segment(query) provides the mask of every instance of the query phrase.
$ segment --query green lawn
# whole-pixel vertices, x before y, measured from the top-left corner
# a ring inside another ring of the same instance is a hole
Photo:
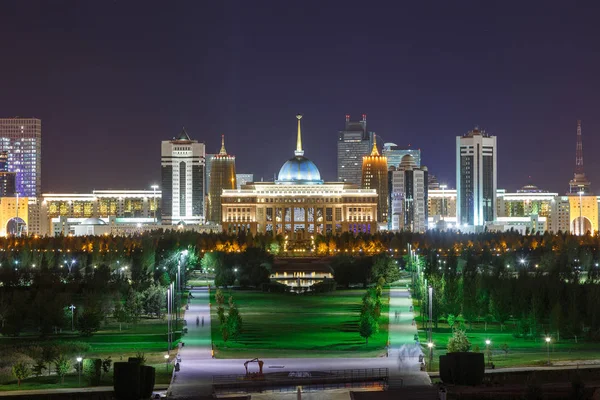
[[[33,364],[28,348],[42,344],[61,344],[73,349],[66,355],[75,361],[75,357],[79,355],[85,358],[99,358],[104,359],[110,356],[113,362],[127,361],[129,357],[135,357],[138,352],[143,353],[147,360],[146,364],[156,367],[156,384],[169,384],[172,371],[167,372],[164,359],[167,349],[166,319],[141,319],[137,325],[122,325],[122,330],[119,330],[119,324],[110,320],[108,325],[103,326],[101,330],[89,337],[82,337],[70,332],[52,336],[42,341],[34,334],[25,334],[17,338],[5,337],[0,337],[0,350],[2,354],[21,353],[21,358],[29,359]],[[78,376],[74,373],[66,377],[64,385],[60,383],[58,377],[54,375],[36,378],[32,377],[22,382],[21,389],[69,388],[78,386]],[[4,383],[0,385],[0,391],[13,390],[19,390],[17,383],[10,374],[10,369],[4,368],[4,374],[0,377]],[[101,385],[112,385],[112,370],[103,380]],[[82,386],[87,386],[87,381],[82,378]],[[173,339],[178,340],[181,335],[175,334]],[[77,348],[86,349],[78,352]]]
[[[547,366],[548,354],[544,336],[540,335],[537,339],[525,338],[514,338],[513,333],[513,324],[509,321],[501,331],[499,324],[489,324],[486,332],[484,323],[476,323],[469,329],[468,323],[466,333],[471,345],[471,351],[478,351],[484,353],[486,358],[486,363],[489,361],[485,343],[488,338],[491,342],[492,361],[497,368],[527,366]],[[558,344],[553,336],[549,349],[551,363],[561,363],[594,360],[600,360],[600,344],[596,342],[584,341],[580,340],[576,344],[574,339],[562,340]],[[433,329],[432,336],[434,344],[434,365],[433,370],[437,370],[438,364],[437,357],[446,353],[447,341],[452,335],[452,331],[446,323],[439,323],[437,329]],[[419,318],[417,318],[419,330],[419,338],[425,354],[429,351],[426,346],[427,340],[427,332],[423,329]],[[505,343],[508,347],[507,353],[501,349]],[[418,315],[420,308],[416,307],[414,312]]]
[[[388,292],[384,291],[379,333],[370,338],[367,346],[358,332],[358,326],[361,303],[365,290],[344,290],[321,294],[282,294],[241,291],[235,291],[231,293],[243,319],[243,333],[234,341],[223,342],[215,307],[214,292],[211,293],[211,308],[212,334],[217,358],[274,357],[371,357],[383,354],[388,338]],[[229,292],[225,291],[226,300],[229,296]]]

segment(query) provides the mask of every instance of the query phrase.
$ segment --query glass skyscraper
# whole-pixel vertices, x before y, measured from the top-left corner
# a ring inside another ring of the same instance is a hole
[[[388,168],[392,166],[399,168],[403,157],[408,154],[412,156],[414,160],[416,168],[420,168],[421,164],[421,154],[420,149],[401,149],[394,143],[385,143],[383,147],[382,154],[387,157]]]
[[[0,119],[0,152],[5,151],[8,155],[8,171],[16,173],[16,191],[20,197],[37,197],[41,195],[41,120],[36,118],[16,118],[4,118]]]
[[[362,179],[362,162],[363,156],[368,156],[371,152],[373,145],[373,133],[367,131],[367,126],[366,115],[363,113],[361,122],[350,122],[350,115],[346,115],[345,124],[345,130],[338,132],[337,157],[337,181],[344,182],[360,186]]]

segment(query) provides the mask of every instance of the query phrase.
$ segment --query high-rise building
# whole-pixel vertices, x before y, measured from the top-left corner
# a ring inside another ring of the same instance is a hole
[[[208,195],[210,191],[210,181],[211,171],[212,159],[217,155],[215,154],[206,154],[205,157],[205,195]]]
[[[388,168],[394,166],[397,170],[404,156],[408,154],[412,156],[414,160],[416,167],[420,169],[421,163],[421,154],[420,149],[401,149],[394,143],[385,143],[383,146],[382,155],[387,156]]]
[[[584,194],[589,194],[591,185],[590,181],[586,178],[584,170],[583,155],[582,135],[581,128],[581,120],[577,120],[577,125],[576,153],[576,159],[574,175],[573,179],[569,183],[569,194],[578,194],[580,191]]]
[[[204,189],[205,145],[195,140],[191,140],[184,128],[179,135],[171,140],[163,141],[161,145],[162,191],[161,206],[162,224],[170,225],[183,224],[200,224],[204,222]]]
[[[392,230],[409,230],[413,232],[424,232],[428,227],[428,173],[426,167],[417,167],[414,159],[410,154],[406,154],[400,163],[398,168],[391,166],[389,172],[391,184],[390,197],[389,203],[390,207],[388,225]]]
[[[16,172],[16,192],[22,197],[26,197],[35,198],[41,194],[41,120],[34,118],[16,118],[4,118],[0,119],[0,151],[6,151],[8,154],[8,164],[9,172]]]
[[[361,122],[350,122],[350,115],[346,115],[345,126],[345,130],[338,132],[337,157],[337,177],[338,181],[352,184],[359,186],[361,185],[361,166],[362,157],[369,154],[373,144],[373,133],[367,131],[367,126],[366,115],[363,113]]]
[[[224,143],[224,135],[222,135],[222,145],[219,154],[215,155],[211,162],[210,191],[209,189],[208,220],[213,223],[222,224],[221,196],[224,189],[236,189],[235,156],[227,154]]]
[[[236,179],[237,189],[241,189],[242,186],[246,184],[251,183],[254,181],[254,175],[252,174],[236,174]]]
[[[497,138],[476,127],[473,130],[462,136],[456,137],[456,175],[457,197],[457,223],[463,226],[483,226],[487,222],[493,222],[496,218],[497,161]]]
[[[16,172],[10,172],[8,166],[8,152],[4,151],[0,151],[0,197],[11,197],[15,196],[16,192]]]
[[[362,189],[375,189],[378,195],[377,218],[377,223],[382,223],[387,222],[388,210],[388,170],[386,157],[379,154],[375,136],[374,138],[372,150],[370,155],[363,156],[362,161]]]

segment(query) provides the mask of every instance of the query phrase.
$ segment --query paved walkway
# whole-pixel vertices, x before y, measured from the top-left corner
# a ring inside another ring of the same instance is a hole
[[[420,347],[414,345],[414,335],[417,331],[416,326],[412,326],[413,315],[408,311],[411,304],[408,291],[404,289],[391,289],[390,294],[390,335],[391,347],[389,357],[369,358],[285,358],[263,359],[265,372],[347,369],[380,368],[389,368],[391,388],[403,386],[427,386],[432,383],[427,373],[420,371],[418,356],[421,352]],[[208,301],[208,290],[204,288],[191,291],[194,297],[191,301],[189,309],[184,316],[187,321],[188,333],[184,338],[185,346],[180,349],[181,371],[175,374],[169,391],[174,398],[183,399],[212,394],[212,375],[245,374],[243,363],[247,360],[233,359],[211,359],[210,316]],[[204,315],[205,326],[196,326],[196,317],[201,320]],[[328,392],[319,392],[318,398],[323,399],[330,397]],[[333,391],[330,398],[339,398],[340,394]],[[396,320],[395,315],[396,310],[401,311],[401,317]]]
[[[389,359],[396,365],[390,369],[390,387],[394,388],[403,384],[403,386],[424,386],[431,385],[431,381],[427,373],[420,370],[419,357],[422,353],[421,346],[415,344],[414,335],[417,334],[417,326],[412,324],[414,314],[409,310],[412,303],[408,290],[404,288],[391,288],[390,293],[389,316],[389,338],[390,342]]]
[[[185,313],[184,318],[187,324],[188,332],[182,339],[185,344],[179,351],[181,360],[179,372],[175,372],[169,391],[174,397],[183,398],[201,395],[210,395],[212,390],[212,380],[208,378],[213,376],[211,353],[211,333],[209,299],[209,293],[207,287],[191,290],[193,298],[190,299],[189,308]]]

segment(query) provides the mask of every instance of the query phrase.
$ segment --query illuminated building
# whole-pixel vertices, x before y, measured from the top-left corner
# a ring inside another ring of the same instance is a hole
[[[236,188],[239,189],[244,185],[250,183],[254,182],[254,175],[252,174],[242,174],[238,173],[237,175],[236,173]]]
[[[403,158],[398,168],[391,166],[389,172],[391,180],[390,203],[389,221],[391,222],[390,227],[393,230],[409,230],[413,232],[424,232],[428,227],[428,174],[426,166],[421,168],[417,167],[414,159],[410,154],[406,154]]]
[[[345,130],[338,132],[337,153],[337,178],[339,182],[343,182],[360,186],[362,177],[362,157],[370,153],[373,143],[373,133],[367,131],[367,126],[366,115],[363,113],[361,122],[350,122],[350,115],[346,115],[345,124]]]
[[[235,233],[242,232],[282,234],[286,237],[285,251],[305,251],[312,248],[313,234],[352,232],[376,233],[377,229],[377,192],[372,189],[359,189],[354,185],[341,182],[323,182],[318,169],[314,163],[304,156],[301,138],[301,115],[297,115],[298,125],[295,153],[293,157],[284,163],[275,182],[255,182],[244,185],[241,189],[223,190],[222,199],[222,226],[224,232]]]
[[[577,120],[576,153],[576,159],[575,170],[573,179],[569,183],[569,194],[578,194],[581,192],[584,194],[589,194],[591,185],[590,181],[586,178],[584,170],[583,155],[582,133],[581,130],[581,120]]]
[[[418,169],[421,165],[421,151],[418,149],[401,149],[394,143],[384,143],[382,151],[382,155],[387,158],[388,168],[392,166],[396,168],[399,167],[403,157],[408,154],[412,156],[415,164]]]
[[[16,197],[6,197],[0,198],[0,236],[13,235],[19,236],[28,233],[28,229],[29,203],[28,198]]]
[[[10,172],[8,166],[8,152],[4,151],[0,151],[0,197],[11,197],[15,196],[16,192],[16,172]]]
[[[144,230],[159,228],[154,219],[155,206],[160,211],[161,201],[161,192],[152,190],[96,190],[88,194],[43,194],[40,209],[41,230],[39,235],[67,235],[75,232],[75,227],[87,219],[92,218],[101,220],[111,227],[111,233],[118,234],[126,234],[139,233]]]
[[[482,226],[489,222],[495,221],[496,217],[497,162],[497,156],[496,137],[490,135],[476,127],[465,135],[456,137],[456,173],[457,195],[457,221],[462,226]]]
[[[34,198],[40,195],[41,191],[41,120],[34,118],[20,118],[4,118],[0,119],[0,151],[6,151],[8,154],[8,162],[9,172],[16,172],[16,190],[20,197],[29,197]]]
[[[362,189],[375,189],[378,195],[377,222],[382,223],[387,222],[388,212],[388,174],[387,159],[385,156],[381,156],[378,151],[375,137],[374,135],[373,147],[370,155],[363,156],[362,163]]]
[[[195,140],[191,140],[184,128],[178,137],[161,143],[161,167],[162,191],[161,208],[162,224],[166,225],[187,224],[200,224],[204,222],[204,178],[205,156],[205,145]]]
[[[224,189],[236,189],[235,156],[227,154],[224,143],[224,135],[222,135],[222,145],[219,153],[212,158],[211,165],[211,170],[208,209],[208,221],[218,224],[221,220],[221,195]]]

